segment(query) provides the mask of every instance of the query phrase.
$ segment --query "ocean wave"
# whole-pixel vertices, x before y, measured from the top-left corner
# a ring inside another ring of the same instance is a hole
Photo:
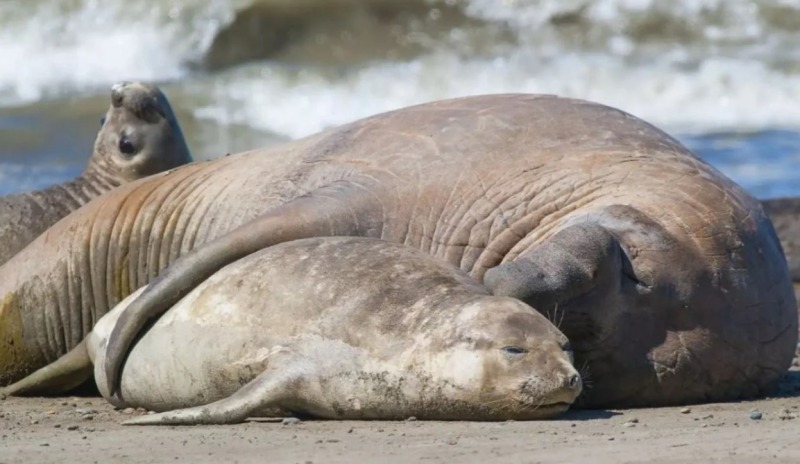
[[[0,61],[13,65],[0,67],[0,107],[79,93],[105,93],[113,80],[140,79],[161,82],[176,81],[182,92],[193,94],[193,110],[199,117],[225,124],[244,124],[292,138],[374,113],[429,100],[479,93],[540,92],[590,99],[624,109],[675,132],[800,127],[800,109],[793,102],[800,62],[800,0],[684,0],[680,1],[626,0],[187,0],[35,0],[0,4]]]
[[[299,137],[372,114],[427,101],[473,94],[513,92],[546,93],[587,99],[620,108],[675,133],[689,134],[715,131],[756,130],[781,127],[800,128],[800,109],[794,99],[796,78],[779,74],[756,62],[727,59],[706,60],[691,70],[663,63],[644,66],[631,66],[618,59],[595,54],[561,56],[544,61],[532,59],[525,50],[507,56],[466,59],[447,54],[432,54],[403,63],[381,63],[343,72],[333,72],[275,65],[258,65],[232,71],[195,90],[205,103],[197,106],[196,116],[225,124],[245,124],[292,138]]]
[[[162,81],[175,79],[187,75],[187,64],[203,56],[223,22],[232,20],[233,14],[228,1],[188,0],[174,5],[156,0],[76,0],[70,1],[52,0],[23,2],[0,2],[0,58],[5,65],[0,67],[0,105],[9,106],[77,92],[106,90],[112,82],[123,79]]]

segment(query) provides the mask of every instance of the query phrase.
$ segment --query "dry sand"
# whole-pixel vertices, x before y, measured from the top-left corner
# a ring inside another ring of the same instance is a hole
[[[797,361],[774,397],[757,401],[695,405],[690,407],[596,411],[572,411],[553,421],[490,423],[405,421],[401,422],[305,421],[284,424],[281,420],[260,421],[228,426],[150,427],[120,426],[120,421],[144,411],[117,411],[100,398],[86,397],[52,398],[10,398],[0,401],[0,463],[135,462],[276,462],[299,463],[403,462],[558,463],[700,463],[713,462],[758,464],[777,463],[800,463],[800,368]]]

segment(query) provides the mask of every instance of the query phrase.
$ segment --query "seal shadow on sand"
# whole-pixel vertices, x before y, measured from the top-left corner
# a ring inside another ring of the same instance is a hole
[[[800,370],[791,370],[786,373],[775,394],[769,396],[771,397],[778,398],[800,398]]]
[[[583,409],[571,409],[561,415],[552,419],[554,421],[581,421],[602,420],[606,420],[623,414],[622,412],[599,409],[595,410]]]
[[[554,421],[588,421],[607,420],[617,416],[623,415],[623,412],[603,409],[571,409],[560,415],[549,420]],[[800,399],[800,370],[793,370],[786,373],[776,392],[763,398],[757,398],[753,400],[776,398],[796,398]],[[580,405],[580,397],[575,404]],[[747,402],[751,400],[743,400],[740,402]]]

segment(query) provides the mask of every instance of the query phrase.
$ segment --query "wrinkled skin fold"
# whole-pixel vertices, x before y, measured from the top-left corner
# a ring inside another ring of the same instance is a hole
[[[0,335],[0,377],[6,384],[61,356],[83,339],[98,318],[139,286],[152,284],[126,308],[109,340],[105,370],[108,390],[115,392],[128,349],[144,327],[221,267],[266,247],[298,238],[330,235],[372,237],[408,245],[461,268],[497,294],[519,298],[553,319],[572,342],[578,367],[587,367],[592,383],[580,400],[587,406],[641,406],[727,400],[765,394],[776,385],[790,363],[797,339],[797,314],[788,270],[773,228],[757,200],[658,129],[621,111],[583,101],[531,95],[490,95],[436,102],[378,115],[272,149],[252,151],[186,167],[115,190],[65,218],[0,270],[1,317],[8,322]]]

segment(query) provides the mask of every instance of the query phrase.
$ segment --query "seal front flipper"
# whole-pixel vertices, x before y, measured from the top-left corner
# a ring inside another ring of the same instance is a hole
[[[378,198],[371,193],[368,186],[377,180],[373,178],[367,179],[354,178],[335,182],[273,209],[258,218],[235,229],[229,233],[205,244],[179,258],[156,279],[149,284],[145,291],[122,312],[109,338],[104,368],[105,372],[105,389],[111,397],[116,395],[120,377],[120,372],[128,351],[137,336],[148,321],[158,317],[199,284],[224,266],[266,247],[293,240],[317,236],[351,236],[380,237],[382,232],[383,208]]]
[[[54,362],[41,368],[22,379],[0,390],[0,395],[14,396],[37,395],[52,395],[64,393],[77,387],[92,378],[93,366],[87,350],[86,338],[74,348]]]
[[[494,295],[514,297],[523,301],[542,312],[547,313],[555,309],[558,305],[584,294],[595,288],[604,280],[615,279],[622,270],[622,251],[616,238],[605,227],[593,222],[582,222],[565,228],[541,244],[510,262],[504,263],[487,271],[484,277],[484,283]]]

